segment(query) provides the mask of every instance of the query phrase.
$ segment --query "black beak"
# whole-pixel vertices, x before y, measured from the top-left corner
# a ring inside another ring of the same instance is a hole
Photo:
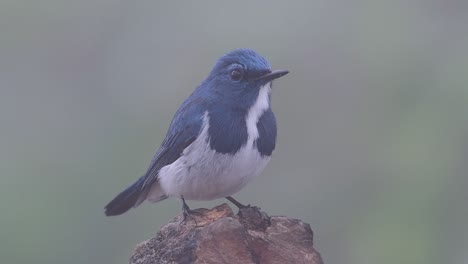
[[[261,80],[268,82],[281,77],[289,73],[289,71],[287,70],[275,70],[263,75],[258,77],[252,80],[256,81]]]

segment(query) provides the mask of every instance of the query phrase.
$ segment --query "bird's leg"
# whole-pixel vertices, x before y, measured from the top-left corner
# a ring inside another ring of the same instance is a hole
[[[186,203],[185,200],[182,195],[181,199],[183,204],[182,206],[183,214],[183,219],[181,223],[184,223],[187,219],[187,217],[191,217],[195,222],[197,226],[196,220],[193,217],[192,215],[195,214],[200,214],[200,212],[193,210],[192,211]]]
[[[239,202],[232,197],[230,196],[226,196],[228,197],[224,197],[238,207],[240,209],[251,207],[250,204],[246,205],[244,205]]]

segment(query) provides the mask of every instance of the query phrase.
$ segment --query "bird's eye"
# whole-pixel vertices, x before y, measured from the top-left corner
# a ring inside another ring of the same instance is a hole
[[[243,73],[241,69],[235,69],[231,71],[230,76],[231,80],[236,81],[238,81],[242,79],[243,75]]]

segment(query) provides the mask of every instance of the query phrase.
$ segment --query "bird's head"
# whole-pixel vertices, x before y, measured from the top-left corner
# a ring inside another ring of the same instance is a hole
[[[236,49],[219,58],[208,77],[205,81],[204,84],[208,89],[224,98],[243,100],[249,97],[256,97],[260,88],[274,80],[287,74],[287,70],[271,70],[271,67],[267,60],[256,52],[249,49]]]

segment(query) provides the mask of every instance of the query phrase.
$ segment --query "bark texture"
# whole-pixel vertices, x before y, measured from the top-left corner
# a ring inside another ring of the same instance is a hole
[[[182,223],[182,216],[178,216],[174,220],[162,227],[154,237],[137,245],[130,260],[130,264],[189,264],[193,263],[202,264],[217,264],[221,263],[232,264],[277,264],[294,263],[323,264],[320,254],[313,248],[313,233],[309,225],[299,220],[281,216],[270,216],[256,207],[242,208],[236,216],[227,204],[222,204],[210,210],[206,209],[197,209],[198,214]]]

